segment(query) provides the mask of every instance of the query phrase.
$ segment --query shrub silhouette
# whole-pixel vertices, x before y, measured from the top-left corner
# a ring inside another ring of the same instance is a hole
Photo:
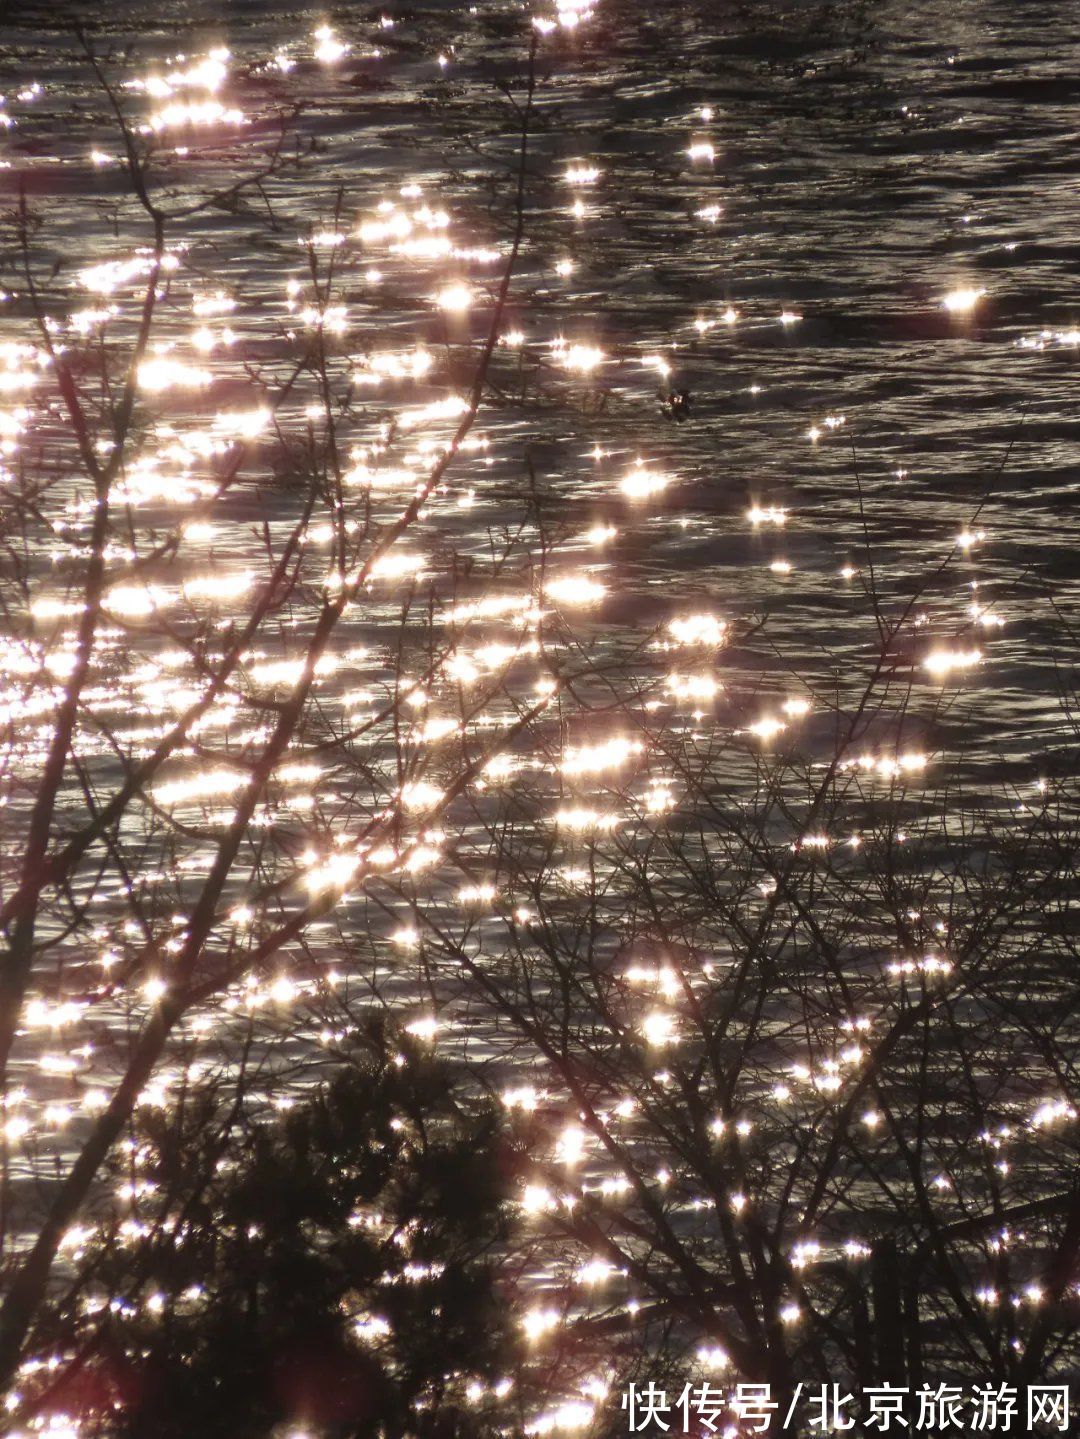
[[[488,1432],[482,1407],[464,1396],[469,1382],[489,1387],[512,1358],[510,1331],[496,1289],[495,1249],[507,1238],[502,1145],[494,1111],[455,1095],[452,1072],[425,1056],[382,1052],[350,1062],[305,1103],[240,1124],[202,1097],[179,1122],[162,1116],[143,1169],[163,1196],[150,1232],[136,1249],[109,1248],[91,1257],[88,1269],[103,1294],[129,1296],[124,1303],[101,1304],[82,1364],[73,1368],[51,1405],[99,1412],[106,1432],[131,1436],[260,1435],[311,1428],[321,1436],[478,1435]]]

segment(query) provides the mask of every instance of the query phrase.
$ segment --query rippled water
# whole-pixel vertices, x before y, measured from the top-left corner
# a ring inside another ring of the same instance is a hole
[[[978,699],[992,746],[1024,753],[1053,680],[1045,669],[1057,630],[1048,600],[1071,599],[1071,385],[1076,361],[1073,228],[1074,100],[1068,7],[973,6],[943,16],[934,6],[679,6],[657,17],[614,3],[557,46],[537,96],[541,123],[530,169],[530,214],[546,223],[539,266],[565,252],[577,268],[565,281],[546,272],[523,314],[534,344],[560,332],[601,346],[610,357],[583,393],[580,415],[517,410],[497,416],[497,446],[511,468],[484,508],[483,523],[515,519],[513,467],[525,443],[547,491],[572,511],[619,518],[620,622],[651,623],[673,595],[713,594],[732,614],[766,610],[836,656],[850,601],[836,574],[864,548],[853,477],[861,475],[871,541],[897,588],[947,549],[977,508],[987,539],[972,556],[971,576],[1006,617],[1025,616],[995,641],[993,677]],[[106,36],[138,56],[225,41],[241,69],[291,45],[301,73],[243,85],[257,100],[302,98],[299,134],[319,145],[318,162],[283,191],[287,218],[328,217],[338,185],[352,214],[370,207],[407,180],[427,181],[443,204],[475,204],[476,182],[514,150],[487,83],[513,67],[506,6],[418,6],[379,38],[384,60],[313,67],[302,59],[322,10],[269,15],[257,4],[215,13],[192,5],[166,28],[133,6],[105,25]],[[85,164],[86,138],[69,118],[89,108],[85,69],[52,12],[9,25],[7,156],[33,194],[104,205],[119,183]],[[297,266],[287,244],[240,223],[209,223],[212,279],[236,290],[249,325]],[[660,506],[628,507],[612,495],[612,466],[583,462],[593,444],[647,455],[679,477]],[[662,353],[693,398],[687,424],[665,423],[643,356]],[[569,219],[562,167],[583,157],[601,169],[581,222]],[[751,503],[789,508],[785,532],[748,534],[744,514]],[[954,317],[940,305],[943,293],[966,285],[986,290],[974,313]],[[392,322],[407,330],[424,302],[403,283],[394,290]],[[60,252],[70,244],[62,227],[86,223],[83,206],[65,202],[50,217]],[[685,145],[699,137],[715,146],[715,163],[689,161]],[[842,413],[845,426],[810,442],[809,428]],[[15,86],[37,80],[45,93],[20,103]],[[434,56],[453,44],[456,57],[441,75]],[[774,555],[792,561],[789,577],[769,572]],[[695,212],[719,204],[715,223]]]
[[[924,670],[912,742],[961,762],[972,804],[1068,764],[1059,692],[1076,657],[1062,619],[1077,600],[1075,386],[1080,310],[1076,276],[1076,47],[1071,4],[641,5],[600,0],[595,11],[539,40],[522,250],[503,327],[522,341],[500,346],[472,437],[407,549],[430,576],[442,619],[483,569],[495,534],[507,533],[508,574],[539,566],[542,532],[555,568],[605,585],[602,602],[573,612],[573,632],[592,659],[616,664],[627,684],[656,668],[647,640],[670,620],[705,610],[745,635],[722,659],[729,717],[751,724],[790,694],[843,688],[872,652],[868,579],[894,608],[952,556],[926,593],[927,641],[916,667],[938,646],[979,647],[981,660],[941,704]],[[166,423],[220,439],[212,418],[259,404],[259,380],[287,375],[310,298],[305,237],[339,231],[344,243],[315,242],[321,264],[339,251],[341,330],[324,318],[335,355],[425,349],[432,371],[357,390],[341,416],[341,445],[371,445],[384,421],[467,391],[509,245],[519,137],[500,85],[523,97],[522,10],[513,4],[384,6],[386,19],[253,2],[170,11],[122,3],[95,17],[94,46],[117,82],[165,73],[219,45],[231,52],[222,93],[250,122],[210,126],[216,149],[186,131],[173,202],[226,183],[270,143],[277,115],[298,107],[283,144],[298,159],[236,205],[228,199],[178,227],[179,249],[155,336],[175,362],[207,369],[205,386],[163,390]],[[10,13],[5,21],[3,203],[14,206],[21,185],[43,222],[34,253],[57,258],[75,308],[131,301],[132,280],[79,274],[146,243],[146,223],[127,202],[116,131],[62,8]],[[210,598],[241,616],[265,518],[276,540],[297,522],[301,497],[285,464],[235,487],[160,584],[237,578],[238,591]],[[349,691],[389,684],[403,590],[386,582],[348,635],[321,690],[328,710],[368,711]],[[175,489],[179,477],[205,481],[205,456],[194,452],[148,479],[133,522],[143,542],[197,499]],[[444,229],[414,218],[421,204],[447,211],[452,244],[490,255],[411,256],[371,230],[388,200],[429,239]],[[104,705],[152,709],[163,682],[134,668]],[[828,760],[835,719],[825,710],[798,722],[807,754]],[[44,453],[65,464],[55,409],[29,426]],[[27,306],[10,302],[0,312],[5,339],[28,340]],[[465,314],[432,301],[448,283],[472,286],[475,304]],[[54,592],[64,564],[42,550],[41,594]],[[417,422],[417,434],[446,442],[454,414]],[[507,687],[521,705],[535,701],[533,664]],[[316,28],[328,24],[347,51],[318,58]],[[149,639],[112,637],[119,671]],[[170,101],[124,90],[133,117]],[[667,482],[654,493],[634,478],[636,460]],[[295,438],[304,392],[280,411]],[[215,314],[191,306],[219,293],[235,304]],[[263,663],[291,654],[286,624]],[[19,1062],[45,1104],[29,1048]],[[88,523],[75,486],[74,543]],[[407,632],[422,636],[423,604],[415,600]],[[519,645],[523,632],[508,627],[486,638]],[[617,531],[600,545],[582,536],[599,525]],[[298,835],[309,810],[282,808]],[[9,836],[26,809],[15,792]],[[677,416],[665,398],[687,395]]]

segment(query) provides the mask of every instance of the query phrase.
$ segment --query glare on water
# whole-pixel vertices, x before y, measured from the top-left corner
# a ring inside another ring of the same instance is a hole
[[[112,376],[142,426],[117,467],[80,743],[87,776],[149,758],[183,717],[184,737],[142,793],[158,854],[144,882],[171,910],[146,961],[120,874],[94,895],[69,984],[41,973],[26,1001],[14,1084],[3,1097],[2,1137],[28,1166],[60,1156],[115,1090],[111,1040],[174,995],[192,891],[249,791],[259,792],[249,828],[276,856],[275,884],[263,889],[258,864],[223,894],[213,933],[221,946],[256,943],[280,903],[310,905],[320,924],[381,884],[394,912],[371,942],[396,979],[385,1000],[413,1041],[444,1055],[463,1053],[466,1024],[406,978],[444,915],[490,944],[525,945],[538,908],[597,893],[636,838],[691,822],[672,751],[719,752],[717,792],[748,808],[771,792],[778,815],[766,836],[797,873],[815,865],[834,882],[879,842],[865,808],[895,794],[915,809],[945,764],[935,725],[961,701],[1025,763],[1053,733],[1043,632],[1026,641],[1015,598],[1027,546],[1061,544],[1039,495],[1018,493],[1013,513],[964,490],[968,419],[946,427],[933,398],[954,383],[970,399],[979,378],[967,349],[930,352],[924,332],[961,347],[1006,304],[1008,266],[990,291],[896,230],[880,242],[931,273],[921,300],[884,265],[826,303],[822,257],[788,242],[783,146],[760,136],[748,162],[721,102],[702,106],[681,91],[627,99],[630,133],[612,138],[580,92],[581,124],[537,139],[527,178],[543,196],[503,313],[495,308],[512,241],[485,197],[506,175],[463,145],[445,177],[435,128],[413,134],[385,100],[394,143],[348,139],[354,65],[391,74],[406,15],[355,25],[343,15],[306,33],[282,17],[269,48],[255,35],[152,64],[123,83],[141,137],[197,178],[266,136],[276,86],[313,87],[336,132],[295,204],[268,185],[269,239],[248,253],[226,190],[213,247],[204,213],[157,251],[129,218],[74,253],[44,333],[0,310],[0,481],[12,495],[37,454],[59,472],[18,622],[0,642],[4,774],[15,788],[41,770],[65,680],[79,668],[87,603],[78,583],[99,502],[58,439],[57,356],[130,343],[147,288],[161,310],[152,341],[133,373]],[[535,1235],[589,1206],[630,1206],[633,1185],[600,1137],[640,1118],[640,1095],[621,1092],[600,1119],[584,1117],[551,1076],[505,1074],[504,1109],[537,1125],[531,1175],[515,1205]],[[713,953],[621,964],[608,1016],[620,1044],[639,1047],[651,1097],[664,1092],[693,1036],[693,1009],[728,961]],[[341,986],[290,948],[185,1018],[193,1050],[233,1036],[238,1016],[312,1014]],[[519,1325],[534,1356],[575,1317],[610,1304],[634,1321],[633,1284],[608,1253],[585,1253],[569,1271],[539,1260]],[[944,577],[889,651],[889,680],[913,693],[911,725],[888,710],[841,742],[850,675],[881,618],[872,586],[884,568],[888,609],[939,567]],[[872,1051],[874,1019],[836,1013],[832,1051],[808,1053],[762,1081],[754,1113],[847,1102]],[[584,57],[618,77],[620,62],[590,48],[598,0],[543,0],[521,24],[571,87]],[[534,896],[470,848],[498,802],[529,795],[531,837],[551,854]],[[997,387],[1077,348],[1071,319],[1049,315],[989,333],[987,362]],[[950,983],[957,965],[938,939],[881,961],[890,991]],[[586,1429],[608,1397],[606,1377],[592,1372],[524,1432],[557,1435]],[[783,791],[784,764],[834,773],[853,812],[823,818]],[[446,39],[402,85],[479,86],[468,46]],[[96,185],[120,184],[126,162],[116,139],[79,135],[77,165]],[[256,770],[277,718],[303,693],[319,717],[259,775]],[[304,603],[279,604],[273,560],[294,524]],[[1069,1096],[1032,1097],[1022,1123],[1047,1134],[1077,1118]],[[865,1251],[805,1236],[790,1255],[797,1272]],[[192,1074],[171,1054],[142,1097],[162,1109]],[[708,1120],[708,1144],[749,1140],[760,1120],[736,1112]],[[707,1204],[665,1166],[649,1178],[686,1215]],[[363,757],[363,797],[339,774],[334,747],[344,734]],[[152,1194],[137,1177],[120,1194],[132,1243]],[[896,352],[880,385],[870,342],[896,320]],[[292,365],[316,353],[338,377],[331,396]],[[305,484],[316,450],[331,482],[302,520]],[[311,617],[342,614],[328,647],[309,653]],[[754,1212],[755,1194],[728,1186],[724,1223]],[[695,1350],[702,1374],[728,1370],[728,1352],[712,1342]],[[376,1312],[355,1321],[358,1342],[377,1345],[389,1322]],[[777,892],[763,843],[751,856],[761,897]],[[478,408],[472,375],[487,346],[493,362]],[[345,970],[328,922],[312,946]],[[781,1322],[797,1333],[810,1311],[791,1297]],[[207,677],[233,644],[236,661],[208,695]],[[78,1436],[78,1422],[55,1415],[40,1433]],[[662,233],[647,195],[669,190]],[[107,465],[114,441],[102,430],[90,454]],[[91,1233],[73,1226],[64,1245],[80,1253]],[[801,226],[812,230],[817,202],[802,196]],[[846,237],[860,216],[848,208],[835,221]],[[859,1105],[868,1132],[883,1116]]]

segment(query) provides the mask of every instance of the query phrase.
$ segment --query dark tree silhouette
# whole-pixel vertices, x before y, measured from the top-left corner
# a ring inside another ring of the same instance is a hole
[[[302,1104],[243,1121],[231,1103],[203,1093],[147,1125],[137,1165],[143,1192],[161,1197],[143,1210],[144,1237],[133,1243],[88,1246],[70,1299],[44,1322],[55,1343],[79,1354],[48,1396],[48,1405],[125,1436],[266,1435],[285,1425],[334,1436],[472,1436],[492,1432],[484,1399],[513,1368],[516,1333],[497,1289],[498,1261],[506,1243],[513,1158],[492,1106],[463,1100],[459,1075],[405,1045],[387,1044],[355,1051],[319,1091]]]

